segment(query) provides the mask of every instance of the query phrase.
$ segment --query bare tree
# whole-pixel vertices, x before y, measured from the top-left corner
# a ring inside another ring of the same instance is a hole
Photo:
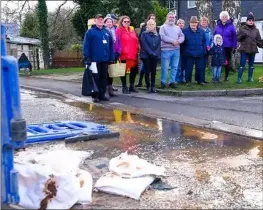
[[[212,1],[210,0],[196,0],[196,3],[198,14],[199,19],[204,16],[208,18],[210,22],[210,26],[212,30],[215,28],[215,22],[213,8]]]
[[[222,3],[222,9],[223,11],[227,11],[232,19],[233,19],[233,22],[237,29],[237,31],[240,26],[241,22],[241,0],[223,0]],[[232,66],[234,70],[236,66],[238,66],[240,58],[240,57],[239,53],[235,53],[232,60]]]
[[[1,11],[2,16],[1,18],[2,22],[7,23],[17,23],[17,24],[21,25],[23,21],[26,14],[31,10],[32,10],[32,4],[30,7],[30,3],[29,0],[17,1],[9,1],[11,0],[3,2],[5,4],[2,4]]]

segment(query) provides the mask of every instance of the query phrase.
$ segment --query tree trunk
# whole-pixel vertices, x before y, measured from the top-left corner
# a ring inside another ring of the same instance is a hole
[[[43,52],[44,68],[47,69],[49,68],[49,47],[49,43],[48,26],[47,19],[48,13],[46,4],[45,0],[38,0],[37,13],[38,18],[40,27],[39,26],[40,31],[41,47],[42,45]]]
[[[227,11],[229,14],[231,19],[233,19],[233,22],[236,27],[237,31],[240,26],[241,22],[241,1],[239,0],[223,0],[222,3],[222,9],[223,11]],[[239,53],[235,53],[232,60],[232,68],[235,69],[239,65],[240,55]]]
[[[196,0],[196,4],[198,13],[198,18],[204,17],[204,16],[208,18],[210,22],[210,26],[213,31],[215,27],[215,22],[213,8],[212,1],[210,0]]]

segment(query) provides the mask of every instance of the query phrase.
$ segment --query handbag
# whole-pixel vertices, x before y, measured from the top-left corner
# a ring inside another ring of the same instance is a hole
[[[89,68],[85,68],[84,74],[83,74],[82,91],[82,95],[85,96],[96,96],[99,92],[94,76],[96,76],[96,74],[92,74],[92,72]]]
[[[118,77],[125,76],[126,68],[126,63],[122,63],[119,61],[115,62],[117,63],[111,64],[109,65],[108,68],[109,77]]]

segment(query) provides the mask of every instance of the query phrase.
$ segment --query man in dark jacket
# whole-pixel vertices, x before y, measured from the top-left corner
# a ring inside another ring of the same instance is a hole
[[[105,96],[107,84],[107,76],[108,66],[109,62],[114,62],[113,43],[111,35],[109,31],[105,29],[104,24],[104,20],[103,15],[99,14],[95,16],[95,25],[90,29],[86,32],[84,40],[83,49],[84,60],[86,65],[86,69],[90,67],[92,62],[96,62],[97,72],[93,74],[99,90],[99,94],[93,96],[93,102],[99,102],[99,100],[106,101],[110,99]]]
[[[183,55],[186,56],[187,61],[186,68],[186,73],[185,77],[186,83],[191,83],[192,79],[193,64],[194,65],[195,63],[195,68],[196,79],[198,84],[204,85],[204,79],[203,75],[204,67],[204,55],[206,51],[206,41],[205,34],[203,30],[197,27],[198,23],[198,20],[196,16],[192,16],[190,20],[190,27],[184,29],[183,32],[185,36],[185,40],[183,44]]]

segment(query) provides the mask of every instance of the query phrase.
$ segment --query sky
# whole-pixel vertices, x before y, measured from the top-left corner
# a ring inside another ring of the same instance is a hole
[[[49,0],[46,1],[47,7],[49,12],[51,12],[55,11],[56,8],[64,2],[65,1],[47,1]],[[11,8],[16,8],[17,6],[16,2],[19,2],[17,1],[1,1],[1,9],[4,5],[9,4],[7,5]],[[67,1],[67,3],[62,7],[71,7],[71,9],[74,5],[73,1]],[[29,0],[29,4],[33,6],[34,5],[38,2],[36,1]],[[24,1],[20,1],[20,6],[23,2]]]

